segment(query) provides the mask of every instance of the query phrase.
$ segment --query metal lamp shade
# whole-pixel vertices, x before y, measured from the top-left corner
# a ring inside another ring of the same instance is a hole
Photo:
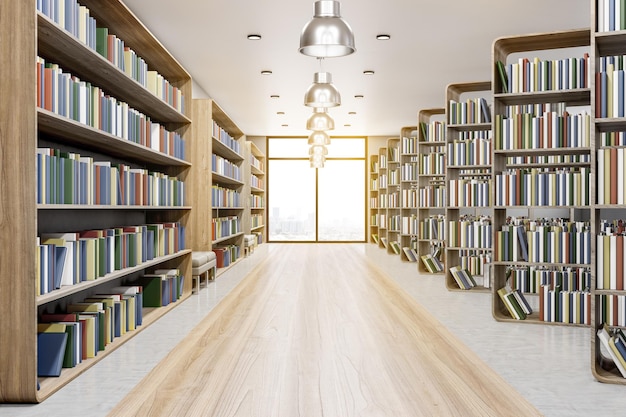
[[[324,132],[322,131],[314,131],[309,137],[308,141],[308,145],[330,145],[330,139],[328,135]]]
[[[324,108],[316,108],[313,114],[308,118],[306,128],[308,130],[319,131],[334,130],[334,120],[330,116],[325,110]]]
[[[309,155],[312,156],[326,156],[328,153],[328,149],[323,145],[314,145],[309,148]]]
[[[314,2],[315,12],[313,19],[306,24],[301,33],[299,51],[305,55],[321,58],[325,58],[345,56],[355,52],[354,36],[351,27],[340,17],[340,3],[337,1],[322,0]]]
[[[335,107],[341,105],[341,100],[340,93],[332,83],[332,77],[330,73],[326,72],[317,72],[314,76],[314,83],[306,90],[304,102],[305,106],[320,108]]]

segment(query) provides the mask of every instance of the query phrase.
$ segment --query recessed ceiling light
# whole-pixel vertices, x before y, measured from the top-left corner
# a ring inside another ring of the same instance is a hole
[[[362,95],[355,95],[354,98],[358,99],[362,99],[365,97]]]
[[[259,34],[249,34],[248,36],[247,34],[247,39],[250,40],[261,40],[262,38],[263,37]]]
[[[283,124],[280,126],[284,127],[288,127],[288,124]]]
[[[354,111],[351,111],[347,114],[351,115],[355,115],[358,114]]]
[[[271,75],[272,73],[272,71],[270,70],[262,70],[261,73],[263,75]]]
[[[351,124],[344,124],[344,127],[351,127]]]
[[[372,70],[365,70],[364,69],[363,74],[368,75],[374,75],[375,72]]]
[[[277,99],[281,96],[277,95],[270,95],[270,98],[275,99]]]
[[[390,35],[388,34],[378,34],[376,37],[377,40],[390,40]]]
[[[279,111],[278,110],[277,115],[283,115],[286,113],[283,111]]]

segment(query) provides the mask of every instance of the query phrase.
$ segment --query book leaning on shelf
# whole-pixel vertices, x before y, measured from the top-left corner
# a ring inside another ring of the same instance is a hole
[[[622,377],[626,378],[626,338],[622,330],[618,328],[612,331],[605,322],[597,331],[597,336],[605,350],[619,371]]]
[[[507,284],[507,286],[500,288],[497,292],[500,298],[513,319],[523,320],[532,313],[532,309],[522,293],[518,290],[512,290]]]
[[[460,288],[464,290],[468,290],[476,286],[476,282],[472,276],[467,269],[460,268],[459,266],[454,266],[449,269],[451,274]]]

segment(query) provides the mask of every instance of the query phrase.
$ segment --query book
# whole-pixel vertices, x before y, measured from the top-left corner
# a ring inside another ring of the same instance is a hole
[[[449,270],[451,274],[457,283],[457,284],[461,289],[468,290],[476,286],[476,282],[470,273],[465,269],[458,266],[452,266]]]
[[[413,249],[412,249],[408,247],[403,247],[402,249],[408,261],[412,262],[416,262],[417,261],[417,257],[416,254]]]
[[[502,88],[502,93],[507,93],[509,92],[508,85],[508,79],[505,68],[504,64],[500,61],[496,61],[496,64],[497,70]]]
[[[507,287],[502,287],[496,291],[512,318],[519,320],[523,320],[526,319],[527,315],[522,308],[519,303],[513,292]]]
[[[615,343],[613,340],[613,348],[610,341],[612,337],[609,327],[604,323],[597,331],[597,336],[601,343],[619,371],[622,377],[626,378],[626,367],[623,366],[617,355],[615,348]]]
[[[41,377],[56,377],[60,376],[66,348],[68,334],[64,331],[59,333],[55,332],[42,332],[37,334],[37,375]]]

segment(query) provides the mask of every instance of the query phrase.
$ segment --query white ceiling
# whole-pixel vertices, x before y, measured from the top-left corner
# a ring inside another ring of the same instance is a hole
[[[323,60],[323,70],[330,72],[342,98],[342,106],[329,110],[337,125],[331,136],[369,135],[398,137],[401,127],[416,124],[418,110],[444,106],[446,86],[450,83],[490,80],[491,44],[496,37],[539,32],[589,27],[591,2],[584,0],[341,0],[341,15],[353,29],[357,51],[349,56]],[[194,97],[212,97],[247,135],[270,136],[308,136],[305,123],[312,110],[303,105],[304,94],[319,69],[319,61],[298,52],[300,30],[313,16],[314,0],[124,0],[131,9],[190,73],[195,83]],[[377,41],[374,37],[381,32],[391,34],[391,41]],[[262,34],[262,41],[250,41],[245,37],[251,33]],[[375,70],[374,76],[363,75],[363,70]],[[259,74],[265,68],[274,73],[268,76]],[[355,100],[355,94],[363,94],[365,99]],[[269,99],[272,94],[280,94],[280,99]]]

